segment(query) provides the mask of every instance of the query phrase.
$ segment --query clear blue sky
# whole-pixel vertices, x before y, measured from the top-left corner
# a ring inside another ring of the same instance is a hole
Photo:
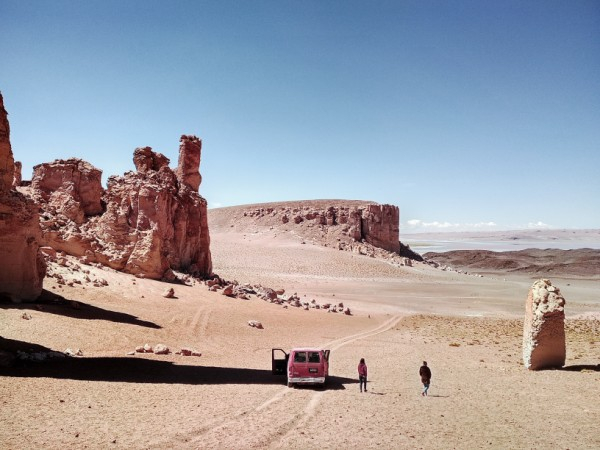
[[[177,163],[179,135],[196,133],[203,141],[201,193],[212,207],[275,201],[327,198],[358,199],[395,204],[401,210],[401,231],[455,230],[478,226],[485,230],[529,227],[600,228],[600,1],[426,1],[128,1],[118,0],[54,1],[0,0],[0,86],[11,123],[13,151],[24,166],[23,179],[30,179],[33,165],[59,158],[81,157],[103,170],[103,179],[133,169],[132,152],[136,147],[151,146]]]

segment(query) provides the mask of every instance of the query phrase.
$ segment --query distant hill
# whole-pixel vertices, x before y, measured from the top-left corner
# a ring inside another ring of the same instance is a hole
[[[600,277],[600,250],[584,248],[571,250],[549,249],[529,249],[514,251],[497,252],[485,250],[459,250],[444,252],[428,252],[423,255],[427,260],[436,262],[441,265],[472,272],[498,271],[531,274],[542,276],[567,276]]]

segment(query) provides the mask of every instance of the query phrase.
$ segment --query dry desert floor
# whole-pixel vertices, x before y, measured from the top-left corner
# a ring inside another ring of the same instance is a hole
[[[521,350],[523,305],[533,278],[496,273],[482,277],[442,271],[421,263],[401,268],[381,260],[301,242],[281,233],[210,228],[214,271],[226,279],[283,289],[319,303],[342,303],[353,311],[351,316],[314,309],[286,308],[252,297],[248,300],[229,298],[201,283],[171,285],[89,266],[73,267],[51,266],[74,285],[58,285],[55,278],[46,279],[44,300],[35,304],[0,304],[0,343],[3,349],[42,353],[80,349],[83,356],[50,359],[44,362],[24,361],[0,371],[0,449],[168,449],[277,449],[403,449],[537,449],[542,448],[587,449],[600,448],[600,302],[597,279],[574,278],[552,279],[567,300],[567,361],[564,369],[533,372],[523,368]],[[271,374],[271,348],[287,349],[303,345],[331,349],[330,378],[325,388],[308,387],[288,388],[284,379]],[[434,375],[429,397],[422,397],[418,368],[427,359]],[[359,393],[356,365],[364,357],[369,367],[369,392]],[[168,345],[172,354],[129,353],[145,343]],[[184,356],[174,353],[182,348],[196,349],[203,356]],[[109,285],[95,288],[87,279],[105,279]],[[173,285],[176,298],[163,298],[162,292]],[[265,329],[248,327],[248,320],[259,320]]]

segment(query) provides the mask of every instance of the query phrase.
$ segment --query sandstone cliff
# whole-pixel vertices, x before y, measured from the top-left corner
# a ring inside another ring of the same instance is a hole
[[[312,242],[334,248],[367,254],[371,254],[377,249],[396,254],[400,254],[399,227],[399,207],[392,205],[381,205],[373,202],[352,200],[310,200],[304,201],[261,204],[215,209],[209,211],[211,222],[220,227],[228,226],[241,231],[251,230],[260,227],[290,232]]]
[[[45,263],[39,251],[39,244],[41,236],[37,208],[36,204],[12,188],[18,168],[15,164],[10,142],[10,129],[6,111],[4,107],[2,95],[0,93],[0,295],[5,296],[16,302],[36,299],[42,292],[43,280],[45,273]]]
[[[156,279],[173,277],[171,270],[193,273],[200,276],[209,275],[212,271],[207,216],[207,202],[197,193],[201,178],[199,172],[201,142],[196,136],[181,136],[180,163],[177,172],[168,167],[169,159],[147,147],[135,149],[133,159],[137,171],[109,177],[106,191],[101,187],[101,171],[81,159],[58,160],[36,166],[29,192],[43,210],[41,221],[44,244],[71,255],[82,257],[85,262],[96,262],[134,275]]]

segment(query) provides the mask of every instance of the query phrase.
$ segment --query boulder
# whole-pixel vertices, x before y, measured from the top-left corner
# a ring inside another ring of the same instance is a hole
[[[525,367],[531,370],[536,370],[550,368],[560,368],[565,364],[566,354],[566,344],[564,324],[565,315],[564,310],[565,300],[561,294],[559,289],[551,284],[550,280],[540,279],[533,284],[527,296],[523,336],[523,359]]]
[[[163,292],[162,296],[166,298],[174,298],[175,296],[175,292],[173,288],[168,288]]]
[[[154,353],[160,355],[169,354],[170,352],[170,350],[166,345],[162,344],[157,344],[154,348]]]

